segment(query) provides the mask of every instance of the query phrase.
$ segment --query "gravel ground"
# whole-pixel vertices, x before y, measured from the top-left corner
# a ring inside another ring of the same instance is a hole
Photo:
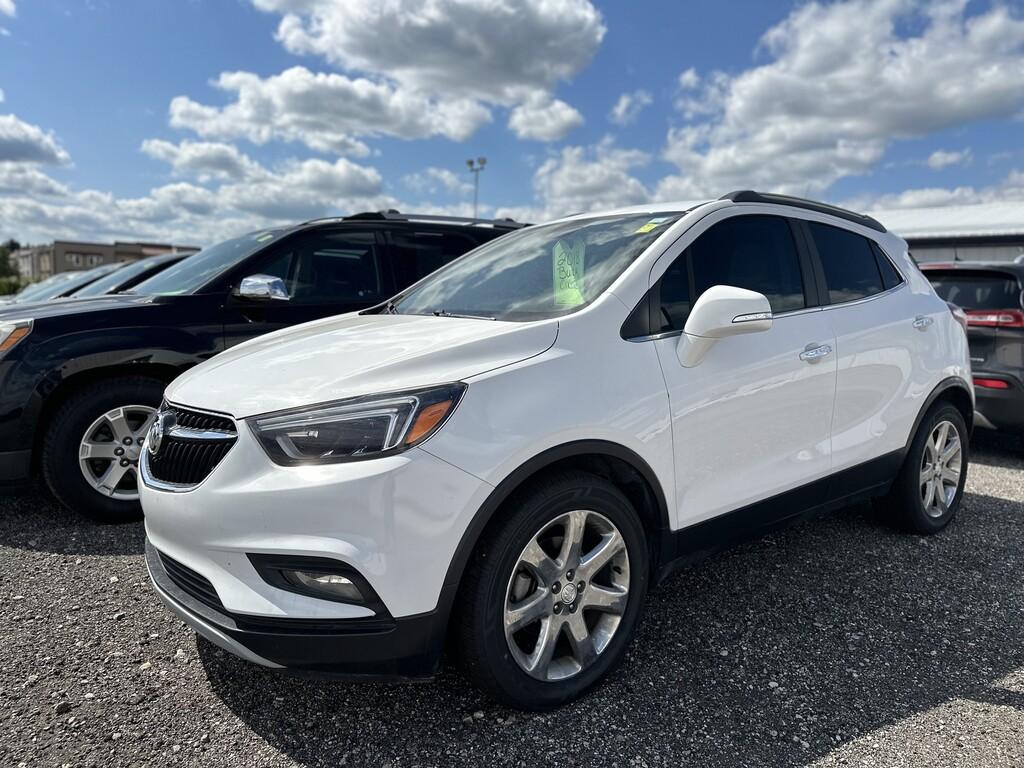
[[[893,533],[862,506],[805,524],[687,569],[653,592],[628,660],[609,681],[583,700],[551,714],[525,715],[494,706],[451,671],[431,685],[352,685],[287,678],[241,662],[202,642],[166,612],[151,593],[142,560],[142,526],[98,527],[60,509],[40,493],[0,499],[0,761],[3,765],[422,766],[465,764],[640,766],[926,765],[973,766],[1024,765],[1024,453],[1016,443],[988,437],[977,445],[961,515],[944,534],[930,539]]]

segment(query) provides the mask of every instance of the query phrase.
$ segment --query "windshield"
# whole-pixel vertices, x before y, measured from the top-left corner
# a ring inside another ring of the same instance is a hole
[[[213,279],[230,269],[252,254],[270,244],[287,231],[283,230],[265,230],[230,239],[200,251],[137,285],[128,292],[143,295],[167,296],[193,294],[198,292]]]
[[[115,289],[141,274],[152,268],[161,257],[154,259],[143,259],[135,262],[131,262],[94,282],[74,292],[72,296],[76,298],[98,296],[103,295]]]
[[[659,236],[680,216],[681,212],[622,215],[569,221],[523,229],[489,242],[428,277],[395,302],[393,310],[402,314],[464,315],[514,321],[539,320],[571,313],[592,302]]]
[[[119,264],[104,265],[85,271],[79,271],[72,273],[74,276],[50,284],[41,290],[34,292],[31,296],[25,297],[19,296],[19,301],[25,300],[38,301],[49,300],[73,292],[78,288],[86,285],[104,275],[117,269],[120,265]]]
[[[52,276],[41,281],[27,286],[17,293],[13,298],[18,301],[23,301],[44,293],[53,286],[59,283],[65,282],[75,276],[77,272],[65,272]]]

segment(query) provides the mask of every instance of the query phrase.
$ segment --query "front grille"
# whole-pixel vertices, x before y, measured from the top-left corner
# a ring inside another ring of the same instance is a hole
[[[191,429],[200,430],[223,431],[221,432],[235,433],[235,426],[233,421],[225,416],[188,410],[180,407],[164,403],[160,411],[174,414],[178,426]]]
[[[205,479],[226,455],[237,440],[234,422],[229,417],[193,411],[164,403],[158,414],[158,419],[168,413],[172,418],[167,421],[175,426],[164,434],[156,453],[147,452],[144,458],[149,476],[157,481],[175,486],[187,487],[197,485]]]
[[[223,605],[212,584],[209,580],[161,552],[159,555],[161,563],[171,581],[190,596],[211,607],[223,610]]]

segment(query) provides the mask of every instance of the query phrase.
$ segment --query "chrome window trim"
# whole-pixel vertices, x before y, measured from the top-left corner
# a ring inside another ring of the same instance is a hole
[[[883,291],[872,295],[839,303],[824,305],[821,308],[825,310],[848,307],[869,302],[895,293],[907,286],[907,282],[905,280],[899,284]]]

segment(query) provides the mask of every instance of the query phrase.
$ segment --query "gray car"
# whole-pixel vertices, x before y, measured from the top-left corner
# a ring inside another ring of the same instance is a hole
[[[931,282],[939,296],[960,307],[966,312],[977,409],[975,426],[1011,432],[1024,436],[1024,264],[1000,262],[954,262],[922,264],[921,269]]]

